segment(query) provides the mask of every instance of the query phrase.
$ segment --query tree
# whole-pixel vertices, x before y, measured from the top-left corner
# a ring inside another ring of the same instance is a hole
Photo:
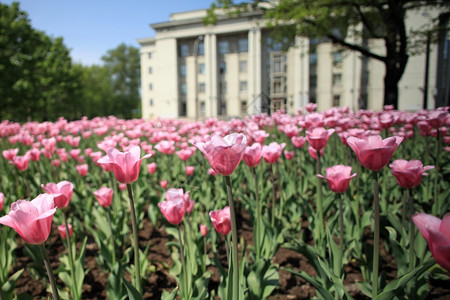
[[[18,3],[14,2],[9,6],[0,3],[0,97],[2,104],[0,111],[0,117],[4,118],[18,120],[35,119],[39,120],[56,119],[59,113],[58,108],[62,106],[67,99],[67,91],[74,83],[70,76],[71,64],[71,58],[62,38],[51,38],[41,31],[33,29],[26,13],[20,10]]]
[[[235,3],[230,0],[217,0],[217,5],[213,4],[208,19],[214,21],[211,11],[216,7],[225,9],[232,12],[240,12],[244,10],[257,9],[265,11],[265,16],[270,22],[271,27],[275,29],[289,30],[296,35],[310,37],[327,38],[334,43],[352,51],[357,51],[365,56],[382,62],[385,66],[384,89],[384,104],[398,106],[398,84],[404,72],[409,56],[409,44],[414,38],[413,33],[407,31],[405,20],[408,12],[414,10],[423,11],[427,9],[439,8],[444,13],[449,11],[448,1],[434,0],[423,1],[413,0],[293,0],[265,1],[255,0],[250,4],[246,2]],[[384,41],[385,49],[385,54],[380,54],[369,49],[363,41],[369,39],[379,39]],[[346,38],[350,33],[362,38],[356,42],[352,42]],[[358,27],[363,27],[359,31]]]
[[[102,58],[108,71],[114,93],[113,98],[114,101],[113,106],[115,112],[125,118],[131,118],[139,108],[140,102],[140,96],[139,92],[140,84],[140,58],[139,49],[129,45],[121,44],[114,49],[108,51]]]

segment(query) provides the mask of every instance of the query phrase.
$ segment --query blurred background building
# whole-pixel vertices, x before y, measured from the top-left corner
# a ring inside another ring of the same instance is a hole
[[[384,66],[381,62],[361,56],[360,52],[344,51],[325,39],[310,39],[299,37],[287,44],[275,41],[266,27],[262,12],[255,11],[243,13],[238,17],[219,16],[215,25],[205,25],[203,20],[206,15],[206,9],[172,14],[169,21],[150,25],[156,32],[155,37],[137,40],[141,46],[141,78],[142,118],[178,118],[201,119],[208,117],[239,117],[264,112],[273,112],[283,108],[288,113],[293,114],[310,102],[317,102],[319,112],[335,106],[348,106],[354,109],[382,109]],[[410,57],[406,70],[399,85],[399,110],[420,110],[425,100],[427,108],[434,108],[436,100],[448,104],[450,63],[448,57],[449,38],[446,30],[440,43],[431,45],[424,54]],[[384,52],[383,40],[363,41],[373,51]],[[426,15],[419,13],[408,16],[407,24],[419,24],[426,21]],[[444,21],[448,30],[448,15]],[[443,87],[437,90],[439,84]]]

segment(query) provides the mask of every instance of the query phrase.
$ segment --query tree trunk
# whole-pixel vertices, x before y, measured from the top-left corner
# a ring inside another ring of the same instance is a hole
[[[395,62],[390,61],[392,62],[387,61],[385,64],[386,68],[386,73],[384,79],[384,98],[383,105],[393,105],[395,109],[398,109],[398,84],[399,80],[397,74],[397,69],[395,66]]]

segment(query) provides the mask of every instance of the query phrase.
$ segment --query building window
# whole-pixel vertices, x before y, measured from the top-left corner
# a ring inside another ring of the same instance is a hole
[[[180,67],[180,76],[185,77],[186,75],[186,66],[185,64],[181,64]]]
[[[241,101],[241,112],[242,114],[246,114],[247,112],[247,101]]]
[[[148,59],[151,59],[152,57],[152,52],[149,52],[148,55]]]
[[[204,55],[204,42],[199,42],[197,47],[198,47],[197,51],[197,55],[202,56],[200,55]]]
[[[318,59],[317,53],[310,53],[309,56],[309,63],[313,65],[317,64],[317,57]]]
[[[203,117],[204,116],[206,111],[205,103],[203,100],[200,104],[200,113]]]
[[[186,83],[182,83],[180,87],[180,91],[182,95],[186,95],[187,93],[187,88]]]
[[[334,95],[333,97],[332,106],[335,107],[339,107],[340,105],[340,95]]]
[[[245,60],[241,60],[239,63],[239,72],[243,73],[247,72],[247,61]]]
[[[226,63],[225,61],[221,61],[219,65],[219,73],[221,74],[225,74],[226,72]]]
[[[149,67],[149,74],[152,74],[152,67]]]
[[[278,61],[274,61],[273,64],[273,72],[276,73],[281,73],[282,71],[282,66],[281,61],[277,60]]]
[[[243,52],[248,52],[248,39],[246,38],[244,39],[239,39],[238,42],[238,52],[242,53]]]
[[[239,88],[241,93],[242,92],[247,92],[247,81],[240,81]]]
[[[204,82],[200,82],[202,83],[199,83],[199,93],[205,93],[206,87]]]
[[[149,90],[153,90],[153,85],[151,82],[149,85]]]
[[[218,46],[218,50],[219,54],[225,54],[229,53],[229,42],[227,41],[219,41]]]
[[[198,70],[199,74],[205,74],[205,65],[204,63],[200,63],[198,66]]]
[[[333,52],[333,63],[335,64],[342,63],[343,59],[343,55],[341,51],[335,51],[337,52]]]
[[[342,84],[342,74],[333,74],[332,82],[333,86],[341,86]]]
[[[150,99],[149,101],[149,105],[152,106],[153,106],[153,99]]]
[[[309,78],[309,86],[314,88],[317,87],[317,75],[310,75]]]
[[[274,90],[274,94],[280,94],[284,91],[282,91],[282,86],[281,82],[277,81],[279,82],[274,82],[274,86],[273,84]]]
[[[227,92],[227,82],[222,81],[220,82],[219,83],[219,93],[222,94],[226,94]]]
[[[189,55],[189,45],[187,44],[184,44],[180,45],[180,55],[181,57],[185,57]]]

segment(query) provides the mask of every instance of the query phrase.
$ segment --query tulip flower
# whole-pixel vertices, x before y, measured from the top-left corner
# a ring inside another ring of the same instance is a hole
[[[195,168],[194,166],[186,166],[185,168],[185,172],[187,176],[189,176],[193,175]]]
[[[0,192],[0,211],[1,211],[4,205],[4,194]]]
[[[419,230],[421,234],[427,241],[432,255],[436,262],[442,267],[450,273],[450,213],[447,213],[442,220],[434,216],[423,213],[418,213],[411,217],[413,221]]]
[[[167,188],[168,184],[168,181],[166,180],[162,180],[161,182],[160,180],[160,185],[163,189]]]
[[[115,176],[117,180],[121,183],[131,183],[137,180],[140,171],[140,167],[143,159],[151,156],[151,154],[147,154],[140,158],[141,151],[139,146],[133,146],[126,152],[121,152],[114,148],[109,148],[107,151],[107,156],[102,157],[98,161],[99,164],[103,164],[111,166]]]
[[[317,151],[319,151],[325,148],[329,138],[335,131],[334,129],[330,129],[326,130],[325,128],[321,127],[312,127],[314,128],[309,128],[306,132],[306,137],[311,147],[312,147]]]
[[[231,230],[231,224],[230,209],[227,205],[224,209],[220,209],[216,211],[211,211],[209,214],[212,223],[216,231],[224,235],[227,235]]]
[[[18,148],[14,148],[14,149],[3,150],[2,153],[3,157],[8,160],[10,160],[12,161],[13,159],[17,154],[19,150]]]
[[[29,164],[30,158],[28,155],[24,155],[22,156],[15,156],[12,160],[12,162],[16,167],[19,171],[23,171],[27,170]]]
[[[29,156],[31,160],[35,161],[39,161],[40,160],[40,156],[41,154],[39,150],[40,149],[33,148],[27,151],[27,155]]]
[[[378,171],[387,165],[393,154],[397,148],[403,140],[403,137],[396,137],[396,136],[384,139],[384,141],[380,135],[373,135],[363,139],[361,139],[351,136],[347,138],[347,143],[352,149],[356,154],[359,160],[364,167],[370,170],[374,171]]]
[[[260,143],[254,143],[250,146],[246,146],[243,157],[244,162],[250,167],[255,167],[260,163],[262,155],[262,147]]]
[[[62,224],[57,227],[61,238],[64,239],[68,238],[67,237],[67,233],[65,224]],[[73,228],[71,224],[67,224],[69,231],[69,236],[72,237],[73,233]]]
[[[301,136],[295,136],[291,138],[292,144],[297,148],[301,148],[305,145],[306,139],[305,137]]]
[[[149,173],[150,174],[154,174],[156,171],[157,167],[156,163],[152,162],[152,163],[147,164],[147,169]]]
[[[32,201],[19,200],[11,205],[11,209],[8,215],[6,215],[0,218],[0,224],[8,226],[14,229],[24,240],[26,242],[30,244],[41,244],[46,241],[50,233],[53,216],[56,211],[54,203],[54,197],[51,195],[45,194],[41,194]]]
[[[317,176],[323,179],[326,179],[331,190],[336,193],[344,193],[348,189],[350,181],[353,178],[358,174],[351,174],[352,166],[336,165],[325,169],[326,177],[318,173]]]
[[[274,164],[278,159],[281,155],[284,148],[286,144],[284,143],[279,144],[275,142],[273,142],[268,145],[264,145],[262,149],[262,153],[261,154],[265,161],[270,164]]]
[[[82,176],[83,176],[83,177],[87,175],[88,171],[88,166],[87,164],[83,164],[81,165],[77,165],[76,168],[77,172]]]
[[[212,135],[210,142],[202,142],[192,141],[191,143],[203,153],[208,160],[213,170],[218,174],[228,176],[232,174],[242,159],[246,146],[247,139],[244,134],[238,133],[233,133],[222,138],[216,135]]]
[[[205,237],[206,237],[208,233],[208,229],[206,225],[202,224],[200,226],[200,231],[202,236]]]
[[[48,183],[45,187],[42,183],[41,187],[46,193],[52,195],[54,198],[54,202],[56,207],[61,208],[61,209],[67,207],[71,199],[73,193],[73,189],[74,187],[72,183],[68,181],[62,181],[56,184],[54,183]]]
[[[289,151],[285,150],[284,153],[285,158],[288,160],[292,160],[294,158],[295,152],[293,151]]]
[[[94,194],[99,203],[102,207],[108,207],[112,204],[113,196],[113,191],[111,188],[105,187],[101,187],[101,188],[95,191],[94,190]]]
[[[184,200],[181,198],[176,198],[169,201],[168,200],[161,202],[158,203],[158,207],[160,208],[161,212],[165,217],[169,223],[176,225],[177,225],[182,221],[186,211],[186,206]]]
[[[61,163],[59,159],[53,159],[52,161],[51,159],[51,164],[56,167],[59,167]]]
[[[428,175],[426,171],[434,168],[434,166],[424,166],[420,160],[411,160],[409,161],[401,159],[397,159],[389,165],[393,174],[395,177],[400,187],[406,188],[410,188],[417,187],[421,182],[423,175]]]

